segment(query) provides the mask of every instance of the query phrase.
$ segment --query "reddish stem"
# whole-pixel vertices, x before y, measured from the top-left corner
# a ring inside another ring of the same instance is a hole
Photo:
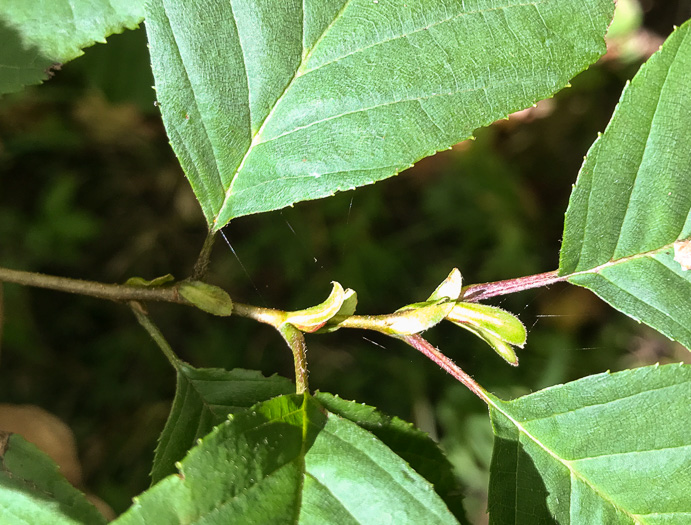
[[[467,302],[478,302],[494,296],[504,295],[538,287],[547,286],[557,282],[561,282],[566,280],[568,276],[559,276],[558,271],[554,271],[517,278],[487,283],[474,284],[469,286],[464,289],[460,300]]]
[[[442,353],[421,336],[418,334],[407,336],[400,336],[398,337],[434,362],[460,382],[466,386],[469,390],[486,403],[489,403],[488,393],[465,372],[449,358]]]

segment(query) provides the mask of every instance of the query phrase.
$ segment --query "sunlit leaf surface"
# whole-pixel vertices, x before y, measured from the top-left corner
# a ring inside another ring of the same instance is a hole
[[[663,46],[641,69],[624,91],[614,115],[604,134],[594,143],[582,167],[567,211],[559,274],[570,275],[569,282],[589,288],[616,308],[662,332],[691,349],[691,273],[675,257],[675,242],[691,238],[691,69],[691,23],[687,22],[670,36]]]
[[[153,1],[148,8],[147,26],[157,93],[168,135],[212,229],[219,229],[234,217],[281,208],[302,200],[324,197],[394,175],[420,159],[470,137],[476,129],[552,95],[605,51],[603,37],[615,6],[612,0],[542,0],[531,2],[515,0],[281,0],[209,0],[205,2]]]
[[[552,523],[565,524],[674,524],[691,523],[691,406],[691,366],[674,364],[601,374],[551,388],[507,402],[493,398],[494,406],[490,409],[495,436],[491,473],[489,510],[492,524]]]
[[[187,451],[216,426],[226,420],[228,415],[247,408],[258,402],[295,391],[295,387],[289,380],[279,376],[264,377],[256,371],[238,369],[230,370],[206,368],[200,369],[191,367],[185,363],[178,364],[176,392],[172,408],[156,449],[151,476],[153,483],[176,471],[175,463],[183,458]]]
[[[339,523],[453,524],[457,521],[430,484],[373,434],[352,421],[327,410],[318,400],[309,396],[292,395],[276,398],[234,415],[228,422],[219,426],[181,461],[180,474],[169,476],[140,496],[128,512],[116,521],[119,525],[137,523],[173,523],[312,524]]]

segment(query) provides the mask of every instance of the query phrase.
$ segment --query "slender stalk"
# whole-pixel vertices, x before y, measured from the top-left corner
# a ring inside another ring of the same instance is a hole
[[[119,302],[144,302],[148,301],[159,302],[165,302],[188,305],[186,301],[180,296],[175,286],[165,286],[148,288],[128,285],[110,284],[48,275],[37,273],[14,270],[0,267],[0,283],[6,282],[82,295]],[[285,320],[285,312],[275,309],[258,307],[240,303],[233,303],[233,314],[251,319],[277,327]]]
[[[162,351],[165,356],[174,368],[178,370],[181,362],[163,335],[147,314],[143,306],[139,303],[135,301],[130,301],[129,305],[139,323],[149,334]]]
[[[449,358],[442,353],[421,336],[418,334],[407,336],[401,336],[397,337],[419,351],[424,355],[437,364],[453,377],[459,381],[484,402],[489,404],[490,400],[487,391],[477,383],[465,372]]]
[[[193,270],[192,280],[203,280],[207,275],[211,252],[216,238],[215,232],[209,232],[205,240]]]
[[[608,268],[625,262],[648,257],[673,249],[675,243],[671,243],[649,251],[607,261],[597,266],[565,275],[558,275],[558,270],[524,277],[488,283],[475,284],[464,288],[461,300],[468,302],[477,302],[492,297],[516,292],[538,287],[547,286],[557,282],[563,282],[574,276],[599,273]]]
[[[294,360],[296,385],[296,394],[302,394],[308,390],[308,374],[306,356],[307,349],[303,333],[292,325],[288,323],[284,323],[277,328],[292,351]]]
[[[565,281],[570,275],[559,276],[558,271],[554,271],[517,278],[493,282],[469,285],[463,289],[461,300],[465,302],[478,302],[495,296],[504,295],[534,288],[546,286],[559,282]]]
[[[38,273],[21,271],[4,268],[0,268],[0,281],[72,293],[120,302],[137,301],[149,301],[168,302],[182,304],[188,304],[179,296],[176,288],[169,286],[148,288],[135,286],[115,284],[108,284],[92,281],[53,276]]]
[[[286,321],[287,312],[269,308],[265,308],[239,303],[233,303],[233,315],[248,318],[266,324],[273,326],[281,335],[291,350],[293,357],[295,370],[296,394],[302,394],[308,390],[308,374],[306,354],[307,348],[303,333],[298,329]]]
[[[232,315],[236,315],[242,317],[251,319],[277,328],[286,320],[286,312],[280,310],[255,306],[236,302],[233,302],[233,310]]]

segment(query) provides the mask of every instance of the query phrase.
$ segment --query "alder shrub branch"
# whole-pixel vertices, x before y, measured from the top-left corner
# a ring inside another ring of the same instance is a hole
[[[178,294],[176,286],[145,287],[122,284],[109,284],[92,281],[55,276],[38,273],[15,270],[0,267],[0,282],[6,282],[82,295],[119,302],[138,301],[147,301],[166,302],[182,304],[189,304]]]
[[[5,282],[71,293],[119,302],[140,301],[164,302],[187,305],[192,305],[179,295],[177,285],[150,287],[145,287],[126,284],[112,284],[50,275],[11,269],[0,267],[0,283]],[[559,276],[556,271],[494,282],[474,284],[464,287],[461,299],[465,302],[477,302],[493,297],[549,285],[566,280],[570,275]],[[270,324],[280,310],[233,302],[233,314]],[[348,316],[353,318],[353,324],[360,324],[354,320],[373,316]]]
[[[556,271],[519,278],[460,287],[460,272],[455,269],[426,302],[409,305],[391,314],[377,315],[354,315],[354,303],[350,311],[343,310],[346,298],[356,294],[351,290],[344,291],[338,283],[334,283],[334,290],[328,299],[320,305],[296,312],[291,312],[233,302],[222,289],[194,280],[185,280],[170,284],[164,284],[173,277],[167,276],[151,281],[135,279],[139,284],[109,284],[9,269],[0,267],[0,283],[7,282],[89,296],[128,304],[139,322],[149,333],[171,363],[176,369],[180,362],[156,326],[151,322],[142,303],[150,301],[172,303],[193,306],[217,315],[235,315],[273,326],[281,335],[293,353],[297,393],[308,391],[308,373],[306,359],[306,347],[303,332],[330,331],[342,328],[353,328],[377,331],[403,341],[422,353],[467,387],[483,401],[488,402],[487,392],[451,360],[420,336],[420,332],[432,327],[445,318],[470,330],[481,337],[511,364],[516,365],[517,361],[511,345],[522,346],[524,339],[513,340],[506,327],[510,322],[506,317],[513,317],[508,313],[489,312],[489,316],[495,316],[495,323],[473,324],[474,316],[487,314],[487,310],[501,310],[487,305],[469,306],[483,299],[547,285],[566,280],[567,276],[558,276]],[[211,233],[206,239],[195,268],[193,279],[206,273],[214,237]],[[451,298],[445,295],[454,281],[456,287]],[[516,319],[519,328],[525,332],[520,322]]]

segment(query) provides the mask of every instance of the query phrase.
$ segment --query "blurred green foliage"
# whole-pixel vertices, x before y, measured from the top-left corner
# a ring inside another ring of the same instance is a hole
[[[565,206],[583,156],[599,131],[605,127],[624,84],[645,58],[603,61],[575,79],[572,86],[530,113],[479,131],[477,139],[427,159],[392,180],[277,212],[237,219],[224,230],[238,257],[219,239],[213,253],[210,280],[228,291],[235,300],[293,310],[323,301],[333,279],[359,292],[359,313],[385,313],[426,297],[454,266],[460,268],[466,283],[503,279],[556,269]],[[170,272],[180,279],[189,275],[205,235],[203,217],[170,149],[156,110],[143,30],[110,37],[108,46],[95,46],[47,84],[0,100],[0,266],[119,283],[134,275],[150,278]],[[87,487],[121,512],[146,485],[156,439],[163,426],[175,384],[174,372],[125,307],[92,299],[5,284],[4,289],[4,329],[0,370],[0,401],[37,404],[63,418],[77,434]],[[333,334],[308,336],[311,387],[377,406],[384,411],[411,420],[440,440],[467,489],[467,506],[475,516],[483,516],[492,439],[485,406],[431,363],[401,343],[373,334],[342,330]],[[521,367],[511,368],[473,336],[449,325],[428,332],[429,339],[486,387],[505,398],[598,372],[678,357],[674,344],[617,314],[586,291],[564,285],[498,299],[495,303],[519,315],[529,330],[528,345],[519,354]],[[180,356],[196,366],[243,367],[292,377],[292,360],[277,333],[242,318],[221,319],[181,306],[151,305],[152,316]]]

